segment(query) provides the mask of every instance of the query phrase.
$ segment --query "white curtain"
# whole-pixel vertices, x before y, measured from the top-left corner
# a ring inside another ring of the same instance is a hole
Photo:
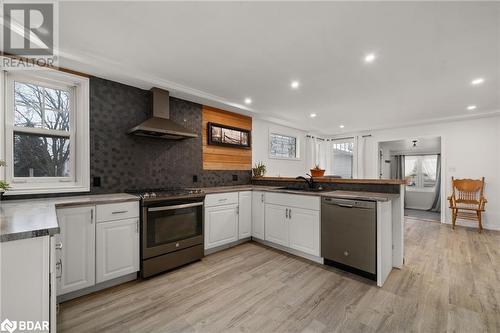
[[[317,164],[321,167],[319,168],[325,169],[325,175],[332,174],[333,157],[332,144],[330,141],[310,136],[306,136],[306,164],[307,172]]]
[[[354,157],[355,164],[353,172],[353,178],[364,178],[365,168],[365,155],[366,137],[360,136],[356,136],[355,139],[355,159]]]
[[[314,166],[317,162],[317,141],[315,137],[310,136],[306,136],[306,173],[309,173],[309,169],[313,168]]]

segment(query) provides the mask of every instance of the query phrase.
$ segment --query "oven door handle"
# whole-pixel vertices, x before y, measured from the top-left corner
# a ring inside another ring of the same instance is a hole
[[[170,206],[154,207],[148,208],[148,211],[151,212],[158,211],[162,211],[178,209],[187,208],[191,207],[202,206],[203,204],[203,202],[196,202],[198,203],[193,203],[177,205]]]

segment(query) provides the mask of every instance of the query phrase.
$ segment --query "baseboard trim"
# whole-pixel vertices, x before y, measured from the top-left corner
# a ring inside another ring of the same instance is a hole
[[[241,244],[247,242],[251,240],[251,237],[247,237],[230,243],[218,246],[213,248],[207,249],[204,250],[204,254],[205,256],[208,255],[227,249]]]
[[[293,249],[277,244],[264,240],[263,240],[256,238],[252,238],[253,241],[257,242],[262,244],[291,254],[297,256],[313,261],[320,264],[324,264],[324,261],[322,257],[319,257],[312,255]]]
[[[478,228],[478,222],[476,221],[458,220],[458,218],[455,225],[460,226],[472,228]],[[500,231],[500,225],[494,225],[487,223],[483,223],[483,229],[487,230]],[[452,224],[451,221],[445,221],[444,224]]]
[[[57,296],[57,303],[60,303],[76,298],[95,292],[115,286],[121,284],[138,279],[138,272],[127,274],[127,275],[110,280],[82,289],[71,292],[61,295]]]

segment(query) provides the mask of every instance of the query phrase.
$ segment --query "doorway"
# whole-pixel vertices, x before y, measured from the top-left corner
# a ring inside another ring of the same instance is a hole
[[[402,140],[379,142],[379,177],[382,179],[407,179],[407,184],[405,190],[404,214],[406,218],[429,222],[441,222],[441,181],[442,177],[441,172],[441,137],[427,137],[425,138],[411,138]]]

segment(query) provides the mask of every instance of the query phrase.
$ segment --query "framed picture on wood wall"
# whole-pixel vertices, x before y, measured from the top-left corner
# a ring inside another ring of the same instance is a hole
[[[208,134],[208,145],[214,145],[225,146],[238,148],[251,149],[251,131],[246,129],[238,128],[230,126],[208,122],[207,126]]]

